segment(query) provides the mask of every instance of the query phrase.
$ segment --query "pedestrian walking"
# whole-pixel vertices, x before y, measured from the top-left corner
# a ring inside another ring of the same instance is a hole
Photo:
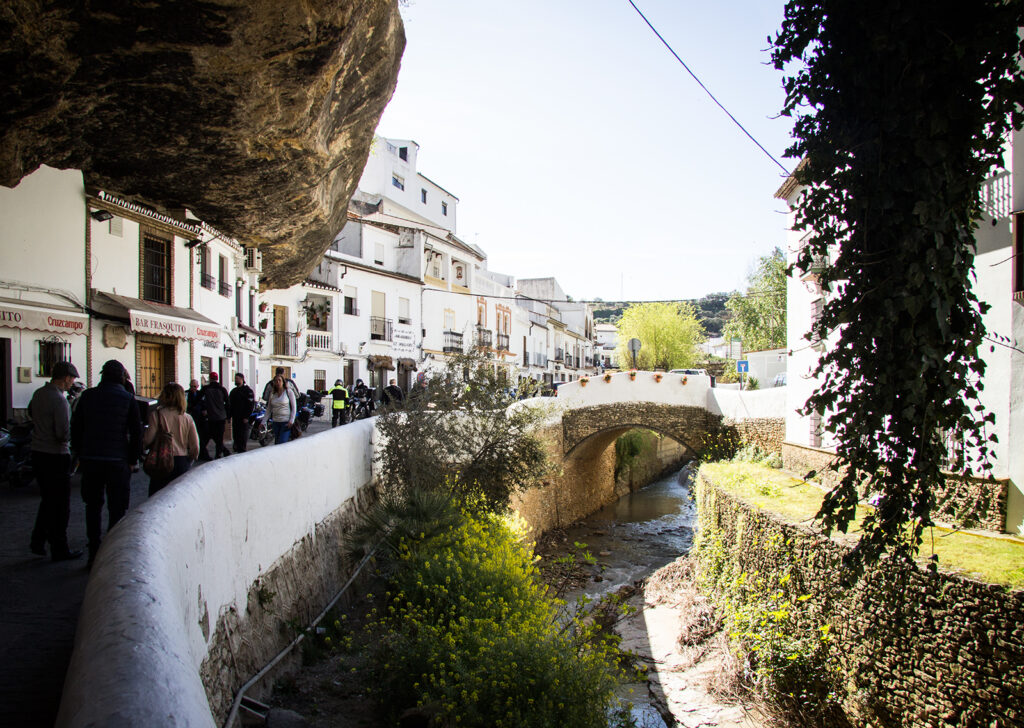
[[[284,383],[285,387],[290,390],[297,402],[300,395],[298,388],[295,382],[286,375],[284,367],[278,366],[275,370],[275,377],[280,377]],[[262,396],[263,402],[269,402],[272,394],[274,383],[272,378],[265,386]]]
[[[275,444],[287,443],[291,435],[291,428],[294,423],[297,409],[296,400],[290,389],[285,384],[284,380],[281,376],[277,376],[272,380],[270,396],[267,402],[267,408],[270,415],[272,428],[275,438]]]
[[[403,401],[404,397],[403,391],[401,389],[397,384],[397,380],[392,378],[384,389],[383,392],[384,405],[391,404],[397,406]]]
[[[231,454],[224,444],[224,437],[226,421],[228,416],[228,402],[229,396],[225,387],[219,381],[217,372],[210,372],[209,381],[200,390],[203,411],[206,419],[206,427],[200,443],[200,455],[208,454],[208,444],[211,439],[214,443],[213,459]]]
[[[194,421],[187,411],[187,401],[185,392],[179,384],[171,382],[164,386],[158,398],[157,406],[149,412],[143,443],[144,449],[153,446],[159,432],[163,431],[169,433],[174,465],[170,473],[150,474],[149,496],[152,496],[188,470],[199,455],[199,437]]]
[[[186,412],[192,417],[199,436],[200,442],[208,442],[208,436],[201,392],[198,380],[192,379],[186,393],[187,407]],[[201,447],[199,458],[202,461],[209,461],[210,458],[207,452]]]
[[[93,563],[101,542],[102,510],[106,496],[108,516],[108,533],[126,512],[129,506],[131,474],[141,456],[142,430],[138,407],[134,397],[124,386],[126,370],[118,360],[109,360],[102,366],[100,384],[82,393],[71,421],[71,446],[78,454],[82,476],[81,492],[86,508],[86,529],[88,538],[89,564]]]
[[[80,374],[71,362],[61,361],[53,365],[50,381],[35,391],[28,406],[29,415],[33,423],[31,450],[33,471],[38,482],[41,499],[34,527],[30,537],[30,549],[32,553],[45,556],[48,542],[52,561],[61,561],[80,558],[82,550],[71,550],[66,539],[70,512],[70,476],[71,458],[69,444],[71,436],[70,407],[65,395]]]
[[[332,397],[332,428],[341,424],[345,424],[347,420],[347,411],[349,400],[349,393],[341,379],[337,379],[332,389],[326,393]]]
[[[245,376],[241,373],[235,373],[235,385],[229,396],[229,413],[232,423],[233,451],[237,453],[246,451],[249,434],[249,423],[255,404],[255,396],[253,391],[245,382]]]

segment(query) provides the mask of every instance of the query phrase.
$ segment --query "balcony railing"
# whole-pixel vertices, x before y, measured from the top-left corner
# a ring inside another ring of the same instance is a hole
[[[380,317],[370,316],[370,336],[371,340],[392,341],[392,320]]]
[[[316,349],[320,350],[333,351],[332,340],[333,340],[332,333],[327,331],[311,330],[307,330],[306,335],[306,347],[309,349]]]
[[[492,330],[479,326],[476,329],[476,345],[480,348],[492,348],[493,344],[493,334]]]
[[[449,331],[445,331],[443,335],[443,351],[446,353],[463,353],[463,334],[459,332]]]
[[[540,367],[546,367],[548,363],[548,358],[546,354],[538,353],[534,353],[533,364]]]
[[[232,292],[230,284],[224,281],[220,281],[218,285],[220,295],[224,297],[230,297]]]
[[[273,331],[273,354],[277,356],[298,357],[298,334],[285,331]]]
[[[216,290],[216,279],[213,275],[206,273],[201,273],[201,286],[209,290]]]
[[[554,357],[553,357],[555,361],[560,362],[564,360],[564,350],[556,348],[555,351]]]
[[[510,338],[508,334],[502,334],[498,333],[497,336],[497,347],[496,347],[498,351],[510,351]]]

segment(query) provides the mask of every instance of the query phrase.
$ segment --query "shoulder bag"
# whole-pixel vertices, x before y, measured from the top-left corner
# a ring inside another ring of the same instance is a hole
[[[151,476],[169,475],[174,469],[173,443],[171,434],[165,426],[161,413],[157,410],[156,415],[158,431],[143,464],[143,471]]]

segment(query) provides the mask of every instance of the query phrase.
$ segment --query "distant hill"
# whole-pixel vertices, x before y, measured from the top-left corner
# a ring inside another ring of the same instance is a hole
[[[721,336],[722,329],[730,316],[725,304],[731,294],[726,292],[710,293],[697,301],[691,301],[696,307],[699,319],[709,337]],[[626,301],[622,302],[600,301],[592,304],[594,308],[594,317],[595,323],[617,323],[621,317],[623,312],[632,302]]]

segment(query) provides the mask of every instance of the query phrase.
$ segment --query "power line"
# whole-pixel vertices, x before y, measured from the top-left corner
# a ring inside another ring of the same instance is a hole
[[[534,301],[542,303],[563,304],[570,303],[585,304],[597,306],[609,306],[613,304],[675,303],[699,303],[713,294],[699,298],[680,298],[653,300],[624,300],[612,301],[575,299],[571,301],[564,299],[549,299],[532,297],[524,294],[516,295],[504,295],[457,291],[438,288],[424,288],[423,292],[435,292],[448,294],[500,300],[521,300]],[[723,297],[727,300],[731,298],[750,299],[775,297],[785,299],[786,292],[760,292],[762,293],[732,294],[727,294]]]
[[[788,176],[792,173],[783,165],[756,139],[747,130],[710,91],[674,50],[670,45],[632,0],[627,0],[653,32],[675,58],[711,99],[755,145]]]

